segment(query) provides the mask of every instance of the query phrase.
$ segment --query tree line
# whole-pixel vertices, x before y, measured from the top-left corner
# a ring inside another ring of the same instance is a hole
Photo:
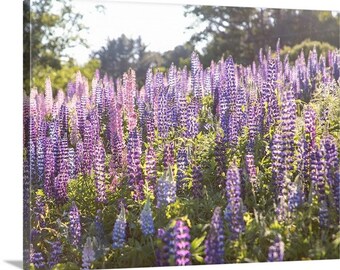
[[[100,49],[91,53],[89,62],[79,67],[73,58],[65,53],[67,48],[78,46],[89,46],[81,34],[89,29],[82,22],[82,15],[74,11],[71,0],[43,0],[41,1],[24,1],[24,88],[27,92],[32,85],[44,89],[44,79],[48,74],[56,88],[65,88],[73,73],[79,70],[90,79],[96,69],[115,78],[119,77],[130,67],[136,70],[137,80],[140,84],[144,81],[146,72],[149,67],[156,67],[163,71],[173,63],[177,66],[182,67],[189,64],[191,52],[200,44],[204,44],[201,54],[202,63],[207,67],[212,59],[218,62],[220,55],[232,55],[236,62],[244,65],[251,64],[257,57],[258,52],[261,48],[266,52],[274,50],[278,38],[284,46],[282,51],[296,54],[298,50],[306,50],[314,45],[321,52],[334,47],[339,48],[340,16],[339,12],[283,9],[248,8],[217,6],[198,6],[186,5],[183,9],[183,16],[195,15],[196,20],[186,29],[195,29],[199,25],[203,25],[204,29],[192,35],[191,39],[184,44],[180,44],[173,49],[163,53],[148,50],[141,37],[134,39],[128,38],[123,34],[115,39],[108,39],[106,44]],[[59,13],[53,12],[53,3],[62,4]],[[103,6],[96,6],[98,12],[102,12]],[[63,35],[55,35],[61,30]]]

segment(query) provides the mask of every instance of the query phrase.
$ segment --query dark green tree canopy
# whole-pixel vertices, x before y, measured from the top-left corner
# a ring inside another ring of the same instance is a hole
[[[203,25],[204,29],[192,36],[191,41],[195,44],[204,40],[207,44],[203,51],[203,60],[204,64],[208,65],[211,59],[216,60],[215,56],[224,54],[227,55],[232,54],[237,63],[247,64],[251,63],[255,58],[260,48],[266,49],[265,44],[274,49],[277,41],[280,37],[281,44],[292,46],[299,43],[308,38],[314,40],[326,42],[336,47],[339,47],[339,42],[340,15],[327,11],[291,10],[277,9],[244,8],[236,7],[214,6],[185,6],[185,15],[193,15],[197,18],[193,25],[187,27],[191,29],[198,25]]]
[[[94,52],[92,56],[99,58],[101,64],[101,68],[102,72],[106,73],[115,78],[119,77],[130,68],[137,70],[138,68],[138,61],[142,59],[145,53],[146,46],[142,42],[140,37],[135,40],[127,38],[123,33],[119,38],[115,39],[108,39],[106,46],[104,46],[98,51]]]
[[[67,49],[77,46],[87,46],[86,40],[83,37],[83,32],[87,30],[86,26],[81,23],[83,17],[84,16],[74,11],[71,0],[32,0],[23,2],[23,7],[24,23],[23,28],[24,42],[23,46],[24,74],[24,85],[25,89],[29,89],[30,85],[30,72],[32,77],[36,76],[35,69],[41,67],[61,70],[63,62],[73,61],[73,58],[67,54]]]

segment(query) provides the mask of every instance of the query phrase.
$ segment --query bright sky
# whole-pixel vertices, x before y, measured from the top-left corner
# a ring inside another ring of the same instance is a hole
[[[184,17],[184,6],[176,4],[128,3],[107,1],[74,0],[74,11],[83,14],[83,24],[89,27],[89,33],[84,35],[87,39],[90,47],[89,49],[76,47],[70,51],[80,64],[86,62],[91,51],[99,49],[107,44],[107,39],[118,38],[123,33],[129,38],[136,38],[140,35],[144,44],[147,45],[147,50],[163,52],[168,50],[172,50],[175,46],[183,44],[190,39],[192,32],[184,28],[190,25],[194,18]],[[105,6],[105,13],[100,13],[96,10],[95,6],[100,4]]]
[[[80,65],[88,61],[90,53],[99,49],[107,44],[107,39],[118,38],[123,33],[129,38],[136,38],[140,35],[143,43],[147,45],[147,50],[163,52],[168,50],[172,50],[175,46],[183,44],[190,39],[193,32],[185,28],[194,22],[194,17],[185,17],[183,4],[220,5],[237,6],[282,8],[339,10],[339,4],[333,6],[332,1],[321,4],[319,0],[299,1],[288,0],[284,1],[260,0],[220,0],[133,0],[126,1],[107,0],[73,0],[74,11],[78,12],[83,15],[83,23],[90,28],[88,33],[83,35],[88,41],[90,49],[79,47],[68,50]],[[104,13],[99,13],[96,9],[96,5],[102,5],[106,8]],[[144,3],[149,1],[158,3]],[[195,31],[201,30],[196,28]]]

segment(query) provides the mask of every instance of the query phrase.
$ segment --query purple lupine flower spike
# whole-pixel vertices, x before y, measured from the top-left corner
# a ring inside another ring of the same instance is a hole
[[[95,149],[94,158],[94,165],[95,181],[97,193],[96,201],[102,203],[106,203],[107,199],[106,198],[105,175],[105,150],[101,141],[101,139],[99,139]]]
[[[195,165],[193,168],[193,176],[192,187],[192,191],[194,198],[200,198],[204,195],[202,193],[203,183],[202,185],[203,179],[203,175],[201,169],[202,168],[198,165]]]
[[[177,220],[174,228],[175,254],[175,261],[176,265],[180,266],[189,265],[191,264],[190,241],[190,231],[188,227],[189,226],[186,226],[182,220]]]
[[[210,225],[210,229],[209,233],[205,242],[205,263],[208,264],[223,264],[224,262],[224,241],[225,243],[224,230],[223,221],[221,216],[222,212],[220,207],[216,207],[213,214]]]
[[[112,247],[115,249],[121,248],[124,246],[126,239],[126,224],[125,209],[122,203],[121,205],[121,211],[117,218],[117,219],[114,225],[112,239],[113,242]]]
[[[245,227],[243,216],[243,205],[241,195],[241,184],[239,170],[233,163],[227,171],[226,182],[226,190],[227,206],[224,212],[224,217],[227,222],[230,233],[230,239],[234,240],[238,238],[240,234],[244,231]]]
[[[69,226],[69,231],[70,243],[74,246],[78,248],[80,244],[81,236],[81,227],[80,214],[76,205],[73,201],[69,212],[69,221],[70,219]]]
[[[53,196],[53,183],[55,171],[55,157],[53,151],[53,142],[51,137],[47,137],[46,140],[46,145],[45,164],[45,168],[44,187],[44,191],[47,197],[49,197],[49,198]]]
[[[153,235],[155,231],[154,226],[151,207],[150,203],[150,199],[148,198],[146,203],[144,206],[142,211],[140,215],[140,222],[143,235],[147,236],[149,235]]]
[[[67,191],[67,184],[69,180],[69,176],[68,172],[67,163],[65,162],[63,162],[61,166],[61,168],[59,173],[56,178],[55,176],[53,190],[54,196],[57,202],[62,204],[66,202],[68,198]]]
[[[33,263],[34,267],[37,269],[45,269],[45,264],[46,266],[45,260],[41,252],[34,252],[31,258],[31,263]]]
[[[274,262],[283,261],[284,259],[284,243],[282,240],[281,235],[277,235],[275,238],[274,243],[269,247],[268,256],[268,262]]]
[[[151,191],[155,191],[156,185],[157,174],[156,161],[156,154],[152,145],[150,145],[150,146],[146,151],[146,179],[148,186]]]
[[[90,237],[87,237],[86,242],[83,249],[82,256],[82,270],[89,270],[93,261],[95,260],[95,252],[93,247],[93,243]]]
[[[52,241],[51,248],[51,254],[49,262],[49,267],[51,268],[55,265],[59,263],[62,253],[62,245],[60,241],[58,240],[53,242]]]
[[[157,206],[155,207],[159,208],[175,202],[176,200],[176,183],[173,177],[171,168],[169,167],[168,171],[164,173],[162,177],[158,179],[157,184],[157,191],[156,195],[157,201]]]
[[[176,181],[177,187],[177,191],[184,191],[184,190],[186,187],[184,179],[186,176],[186,171],[188,167],[189,164],[187,155],[187,151],[185,148],[184,144],[182,144],[177,154],[177,165],[178,169],[177,174],[177,183]]]

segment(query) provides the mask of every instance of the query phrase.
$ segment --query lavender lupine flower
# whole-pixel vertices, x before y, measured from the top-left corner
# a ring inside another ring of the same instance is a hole
[[[82,140],[81,139],[77,142],[76,146],[75,155],[75,171],[76,175],[82,173],[83,169],[83,160],[84,148]]]
[[[316,137],[316,113],[312,108],[308,106],[305,110],[304,113],[305,126],[304,133],[305,137],[304,146],[305,153],[304,154],[304,179],[307,179],[306,180],[310,179],[311,174],[310,173],[311,159],[310,155],[315,145]]]
[[[176,201],[176,183],[173,177],[171,168],[169,168],[167,172],[164,173],[162,177],[158,179],[157,184],[157,191],[156,195],[157,201],[157,208],[163,207]]]
[[[166,171],[169,166],[173,166],[175,161],[174,154],[174,145],[171,141],[171,143],[165,145],[164,151],[164,155],[163,160],[164,170]]]
[[[202,185],[203,179],[203,175],[201,169],[202,168],[198,165],[195,165],[193,168],[193,174],[192,187],[192,191],[194,198],[200,198],[203,196],[202,192],[203,184]]]
[[[193,93],[195,97],[199,100],[201,100],[202,96],[202,88],[200,74],[201,70],[201,66],[198,55],[196,52],[193,52],[191,56],[191,81]]]
[[[126,225],[125,209],[122,203],[121,205],[121,211],[117,218],[115,223],[114,225],[112,239],[113,242],[112,247],[115,249],[121,248],[123,247],[126,240]]]
[[[68,142],[66,132],[65,135],[59,142],[58,148],[57,163],[57,172],[58,174],[61,170],[62,163],[65,163],[67,166],[67,170],[68,168]]]
[[[329,212],[326,201],[322,201],[322,202],[319,209],[319,219],[320,227],[323,228],[327,228],[329,225]]]
[[[276,132],[273,137],[271,146],[272,158],[272,176],[275,189],[276,200],[282,196],[284,184],[284,177],[286,170],[285,166],[284,165],[284,159],[282,141],[282,137],[280,132]]]
[[[150,190],[153,192],[156,186],[157,175],[156,164],[156,154],[152,145],[150,145],[150,146],[146,151],[146,166],[145,164],[146,170],[146,181]]]
[[[195,110],[196,110],[196,106],[194,100],[192,100],[190,104],[188,106],[186,112],[187,110],[187,114],[186,133],[186,137],[189,138],[194,138],[198,133],[198,125],[197,116]]]
[[[43,199],[42,196],[38,195],[36,197],[35,207],[34,208],[35,220],[39,225],[40,229],[41,228],[45,227],[45,204]]]
[[[326,165],[324,157],[325,157],[325,150],[322,144],[320,148],[316,145],[312,151],[311,156],[311,172],[312,190],[312,194],[317,197],[319,205],[319,219],[321,228],[327,227],[328,223],[328,212],[326,192],[326,181],[325,177],[326,171]]]
[[[291,172],[293,169],[294,156],[295,146],[294,141],[296,122],[296,104],[292,89],[287,89],[283,95],[281,114],[282,139],[282,149],[284,156],[284,165],[287,172]]]
[[[117,133],[118,132],[114,132],[111,139],[111,143],[112,159],[112,167],[116,170],[121,167],[122,161],[122,150],[123,148],[122,143]]]
[[[148,198],[146,203],[143,208],[140,215],[140,222],[143,235],[147,236],[149,235],[153,235],[155,231],[151,208],[150,203],[150,199]]]
[[[75,160],[75,153],[74,148],[70,147],[69,149],[68,147],[68,159],[69,163],[68,167],[69,169],[69,173],[70,179],[74,179],[76,175]]]
[[[189,265],[191,264],[190,241],[190,231],[188,227],[189,226],[186,226],[182,220],[177,220],[174,229],[174,233],[175,255],[175,261],[176,265],[180,266]]]
[[[258,180],[257,177],[257,173],[254,160],[254,155],[252,154],[247,154],[245,157],[246,173],[247,171],[248,180],[250,183],[255,193],[258,190],[259,186]]]
[[[295,209],[301,205],[304,201],[304,194],[302,189],[301,184],[293,182],[293,183],[290,184],[288,188],[289,188],[288,195],[288,208],[290,212],[294,211]]]
[[[57,202],[60,203],[64,203],[66,202],[68,198],[67,193],[67,184],[69,180],[69,176],[68,172],[67,163],[65,162],[63,162],[61,166],[61,168],[59,173],[56,178],[55,176],[53,190],[54,196]]]
[[[95,229],[95,234],[96,238],[100,245],[101,244],[102,244],[104,240],[104,230],[102,218],[102,212],[99,208],[95,217],[94,225]]]
[[[168,261],[168,257],[166,252],[163,251],[163,247],[159,248],[160,247],[157,247],[156,252],[156,265],[159,266],[167,266],[169,265]],[[163,238],[166,232],[165,231],[163,228],[159,228],[157,231],[157,237],[158,241],[163,243]]]
[[[221,216],[222,212],[220,207],[216,207],[213,214],[210,225],[210,229],[209,233],[205,242],[205,263],[208,264],[223,264],[224,262],[224,242],[225,244],[224,230],[223,221]]]
[[[42,187],[45,172],[45,164],[44,162],[45,158],[46,144],[46,140],[45,135],[40,135],[38,138],[37,143],[36,156],[37,154],[36,160],[37,158],[37,168],[38,186],[41,187]]]
[[[323,145],[320,147],[316,145],[312,151],[311,154],[311,179],[312,183],[313,195],[317,195],[319,203],[322,204],[322,202],[326,200],[325,186],[326,180],[325,182],[326,166],[324,157],[325,155]]]
[[[185,148],[184,144],[182,144],[178,151],[177,156],[177,169],[178,167],[177,176],[177,183],[176,181],[177,187],[177,191],[183,191],[185,187],[183,178],[184,179],[186,176],[186,171],[188,167],[189,164],[187,156],[187,152]]]
[[[278,234],[275,238],[274,243],[269,247],[268,256],[268,262],[274,262],[283,261],[284,259],[284,243],[281,238],[281,235]]]
[[[95,259],[95,253],[93,247],[93,243],[90,237],[87,237],[86,242],[83,249],[82,256],[82,270],[86,270],[90,269],[92,263]]]
[[[133,196],[135,200],[139,200],[143,199],[144,194],[143,193],[143,188],[144,182],[143,178],[140,157],[141,159],[141,145],[140,140],[137,133],[137,128],[135,128],[129,132],[129,135],[127,147],[128,172],[129,176],[129,183],[130,189],[132,189],[134,193]]]
[[[157,258],[157,266],[169,266],[170,264],[170,259],[174,258],[175,254],[174,232],[173,228],[171,228],[167,230],[162,229],[164,228],[159,228],[157,232],[157,238],[160,239],[162,244],[160,248],[157,249],[157,254],[156,252]]]
[[[50,258],[48,263],[50,268],[51,268],[55,265],[59,263],[61,255],[62,255],[62,245],[60,241],[58,240],[51,243],[51,249]]]
[[[217,177],[222,180],[218,183],[221,185],[227,170],[226,169],[226,144],[224,143],[225,139],[223,138],[219,132],[218,132],[216,136],[215,142],[216,144],[214,151],[215,160],[217,164]]]
[[[155,139],[155,135],[154,130],[155,132],[155,127],[153,111],[146,111],[146,131],[147,139],[148,143],[153,143],[154,139]]]
[[[45,163],[45,167],[44,186],[44,191],[47,197],[49,197],[49,198],[53,196],[53,183],[55,167],[55,157],[53,151],[53,145],[52,138],[47,136],[46,141],[46,146]]]
[[[94,144],[93,143],[93,132],[92,125],[90,121],[86,120],[84,129],[83,154],[83,173],[89,175],[91,171],[92,167],[92,160]]]
[[[78,248],[80,244],[81,238],[81,229],[80,214],[76,205],[73,201],[69,212],[69,221],[70,219],[69,226],[69,231],[70,243],[74,246]]]
[[[29,162],[30,170],[29,168],[30,175],[30,179],[31,183],[36,181],[37,174],[36,159],[36,150],[35,145],[32,139],[30,139],[29,144],[29,154],[28,152],[29,158]]]
[[[336,142],[334,137],[330,135],[328,135],[323,138],[321,143],[322,143],[325,150],[326,173],[326,174],[328,185],[332,188],[334,194],[335,183],[336,181],[336,176],[335,175],[338,170],[339,172],[339,166],[338,151]]]
[[[157,125],[158,131],[161,137],[163,138],[167,137],[168,132],[167,117],[167,90],[163,87],[162,87],[158,95],[158,106]]]
[[[45,264],[46,266],[45,260],[41,252],[33,252],[32,256],[31,257],[31,263],[33,263],[35,268],[38,269],[45,269]]]
[[[67,134],[68,129],[68,125],[69,113],[67,105],[63,103],[60,108],[58,118],[60,130],[60,137],[64,138],[63,137]]]
[[[226,190],[227,206],[224,212],[224,216],[227,222],[230,233],[230,238],[233,240],[237,238],[243,232],[245,228],[243,217],[243,205],[241,195],[241,183],[239,171],[235,164],[232,164],[230,168],[228,169],[226,179]]]
[[[105,175],[105,150],[101,141],[101,139],[99,139],[95,149],[94,158],[94,168],[95,180],[96,188],[97,192],[96,201],[102,203],[106,203],[107,199],[106,198]]]

